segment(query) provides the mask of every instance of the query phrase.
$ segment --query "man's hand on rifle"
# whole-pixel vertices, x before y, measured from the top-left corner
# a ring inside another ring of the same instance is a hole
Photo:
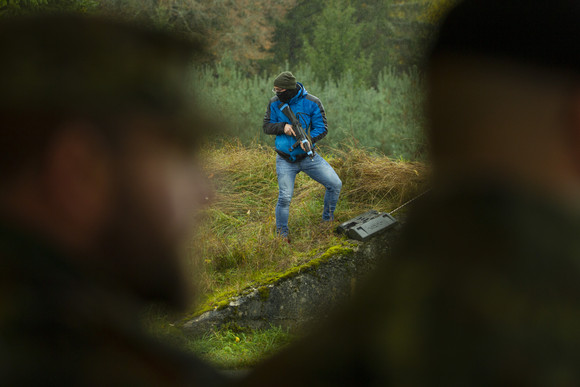
[[[284,128],[284,133],[287,135],[296,137],[296,134],[291,124],[286,124]],[[305,147],[304,143],[300,142],[300,147],[301,147],[303,151],[308,152],[308,151]]]
[[[291,136],[292,136],[296,137],[296,133],[294,131],[292,127],[293,126],[289,124],[285,124],[284,130],[284,134]]]

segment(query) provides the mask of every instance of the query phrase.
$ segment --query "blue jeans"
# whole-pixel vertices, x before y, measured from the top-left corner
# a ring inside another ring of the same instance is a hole
[[[327,189],[324,198],[324,206],[322,216],[322,221],[329,221],[334,219],[334,213],[342,186],[342,182],[334,170],[319,154],[316,154],[312,160],[308,157],[301,161],[293,163],[287,161],[278,154],[276,160],[276,169],[278,180],[279,190],[279,194],[275,212],[276,218],[276,228],[278,233],[283,236],[288,236],[288,228],[289,210],[294,188],[295,179],[297,174],[302,171],[316,181],[322,184]]]

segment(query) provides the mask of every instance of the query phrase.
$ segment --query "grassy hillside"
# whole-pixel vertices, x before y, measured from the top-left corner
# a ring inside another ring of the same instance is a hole
[[[275,154],[272,148],[260,145],[245,146],[235,142],[222,146],[216,146],[205,151],[204,157],[206,172],[216,191],[215,199],[205,213],[205,220],[192,240],[189,260],[192,278],[197,287],[198,301],[189,313],[213,307],[218,301],[245,288],[254,281],[266,278],[317,257],[329,248],[344,241],[343,237],[334,234],[332,230],[335,226],[369,209],[374,209],[388,212],[422,192],[426,181],[427,169],[423,163],[392,160],[384,156],[377,156],[353,147],[342,150],[323,148],[319,151],[335,169],[343,182],[343,189],[335,215],[337,220],[329,225],[321,225],[320,221],[323,204],[324,188],[303,174],[298,174],[290,214],[291,244],[276,236],[274,212],[278,191],[275,169]],[[254,331],[237,327],[226,327],[197,338],[187,337],[163,312],[153,308],[144,317],[153,334],[193,352],[222,369],[250,368],[288,343],[295,337],[275,325],[268,330]]]
[[[324,190],[322,186],[302,173],[298,175],[291,207],[289,224],[292,240],[291,244],[276,236],[274,211],[278,193],[275,165],[275,154],[272,148],[259,145],[250,147],[234,143],[206,150],[205,156],[206,171],[215,188],[216,194],[215,200],[205,212],[205,222],[193,240],[190,260],[201,304],[206,304],[224,292],[235,292],[244,288],[253,281],[305,262],[324,252],[330,247],[341,243],[343,238],[331,232],[335,226],[369,209],[389,212],[422,191],[427,171],[423,163],[397,161],[381,156],[376,156],[354,147],[344,150],[322,148],[320,152],[335,169],[343,182],[343,188],[335,214],[336,220],[331,224],[321,224]]]

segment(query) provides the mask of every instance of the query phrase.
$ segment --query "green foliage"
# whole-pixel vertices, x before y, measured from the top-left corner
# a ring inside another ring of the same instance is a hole
[[[49,0],[0,0],[0,8],[9,7],[23,9],[30,8],[28,9],[36,8],[48,4]]]
[[[235,328],[231,329],[224,329],[209,333],[205,335],[200,339],[190,340],[187,345],[188,349],[219,368],[224,369],[232,369],[247,368],[255,365],[265,358],[271,355],[291,342],[293,337],[288,331],[276,326],[270,328],[265,330],[240,330]]]
[[[432,35],[433,24],[427,22],[418,16],[428,7],[423,1],[403,1],[393,0],[389,1],[377,0],[362,0],[360,5],[357,9],[357,16],[359,20],[366,21],[364,28],[364,38],[362,42],[366,52],[372,53],[373,57],[372,72],[372,81],[375,85],[379,75],[385,66],[396,68],[400,71],[404,71],[421,63],[421,55],[427,39]]]
[[[193,338],[189,336],[172,321],[172,317],[168,315],[166,311],[158,306],[153,306],[144,312],[143,317],[144,327],[157,339],[189,351],[211,363],[215,366],[222,369],[232,369],[247,368],[255,365],[281,349],[296,338],[291,334],[285,329],[273,325],[267,329],[255,330],[240,327],[232,323],[224,325],[221,329],[209,332],[203,336]]]
[[[364,23],[357,23],[354,17],[355,9],[350,5],[348,0],[326,0],[324,8],[310,37],[305,36],[304,49],[305,58],[318,80],[325,82],[346,75],[353,78],[357,84],[363,85],[370,79],[371,61],[365,54],[360,45],[364,26]]]
[[[379,78],[377,88],[365,88],[357,86],[357,81],[347,74],[339,83],[328,83],[324,89],[323,102],[326,107],[329,125],[329,135],[336,138],[329,141],[331,145],[340,147],[349,142],[361,147],[373,150],[377,150],[386,155],[395,158],[401,157],[411,160],[421,158],[424,141],[422,131],[424,119],[422,112],[422,93],[421,78],[417,71],[398,75],[394,69],[384,69]]]
[[[341,149],[353,144],[396,158],[402,157],[408,160],[422,159],[423,155],[424,139],[422,132],[424,120],[422,112],[422,80],[418,70],[412,69],[406,73],[400,73],[391,68],[385,68],[379,75],[376,88],[363,86],[351,71],[336,79],[330,79],[324,83],[318,81],[311,67],[304,66],[293,70],[299,81],[303,82],[308,91],[320,98],[326,110],[330,133],[319,144]],[[272,146],[275,137],[264,134],[262,129],[263,119],[269,100],[273,95],[271,92],[273,79],[277,73],[260,76],[247,76],[230,60],[225,60],[213,67],[205,67],[195,72],[196,91],[205,107],[214,111],[220,116],[229,119],[230,136],[248,145],[257,143]]]
[[[436,26],[445,11],[458,0],[327,0],[318,2],[310,1],[299,1],[277,25],[273,37],[273,63],[280,66],[287,62],[293,68],[307,66],[312,67],[316,74],[330,73],[334,79],[344,76],[349,70],[355,73],[355,78],[363,79],[373,85],[377,85],[378,77],[385,67],[396,68],[400,73],[422,64],[422,55],[434,32]],[[352,53],[358,53],[358,62],[351,62]],[[349,44],[356,41],[354,48]]]
[[[316,25],[313,21],[316,20],[324,8],[324,1],[301,0],[287,13],[285,17],[276,22],[273,37],[273,48],[272,46],[273,60],[276,68],[283,64],[287,63],[290,67],[294,68],[304,64],[302,52],[304,44],[304,39],[311,36]]]
[[[423,18],[428,22],[432,24],[437,24],[447,12],[451,7],[459,2],[459,0],[422,0],[427,6],[424,12],[421,16]]]
[[[0,16],[12,16],[33,13],[71,12],[88,12],[96,9],[97,5],[96,0],[0,0]]]
[[[215,111],[218,115],[228,120],[228,126],[232,135],[243,140],[247,144],[254,142],[266,143],[267,137],[262,130],[262,121],[268,101],[273,95],[271,91],[273,80],[265,76],[248,76],[229,56],[214,66],[207,66],[195,71],[194,77],[196,88],[195,92],[199,95],[199,99],[202,105],[211,111]]]

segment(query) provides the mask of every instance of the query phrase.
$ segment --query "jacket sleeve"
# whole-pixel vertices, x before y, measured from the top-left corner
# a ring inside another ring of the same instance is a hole
[[[286,122],[275,122],[272,117],[271,105],[274,101],[272,99],[268,105],[266,113],[264,117],[263,124],[263,130],[265,134],[276,135],[284,134],[284,129]]]
[[[306,98],[310,100],[313,106],[311,116],[311,127],[310,134],[313,144],[319,141],[327,135],[328,131],[328,127],[325,110],[320,100],[314,96],[308,95]]]

